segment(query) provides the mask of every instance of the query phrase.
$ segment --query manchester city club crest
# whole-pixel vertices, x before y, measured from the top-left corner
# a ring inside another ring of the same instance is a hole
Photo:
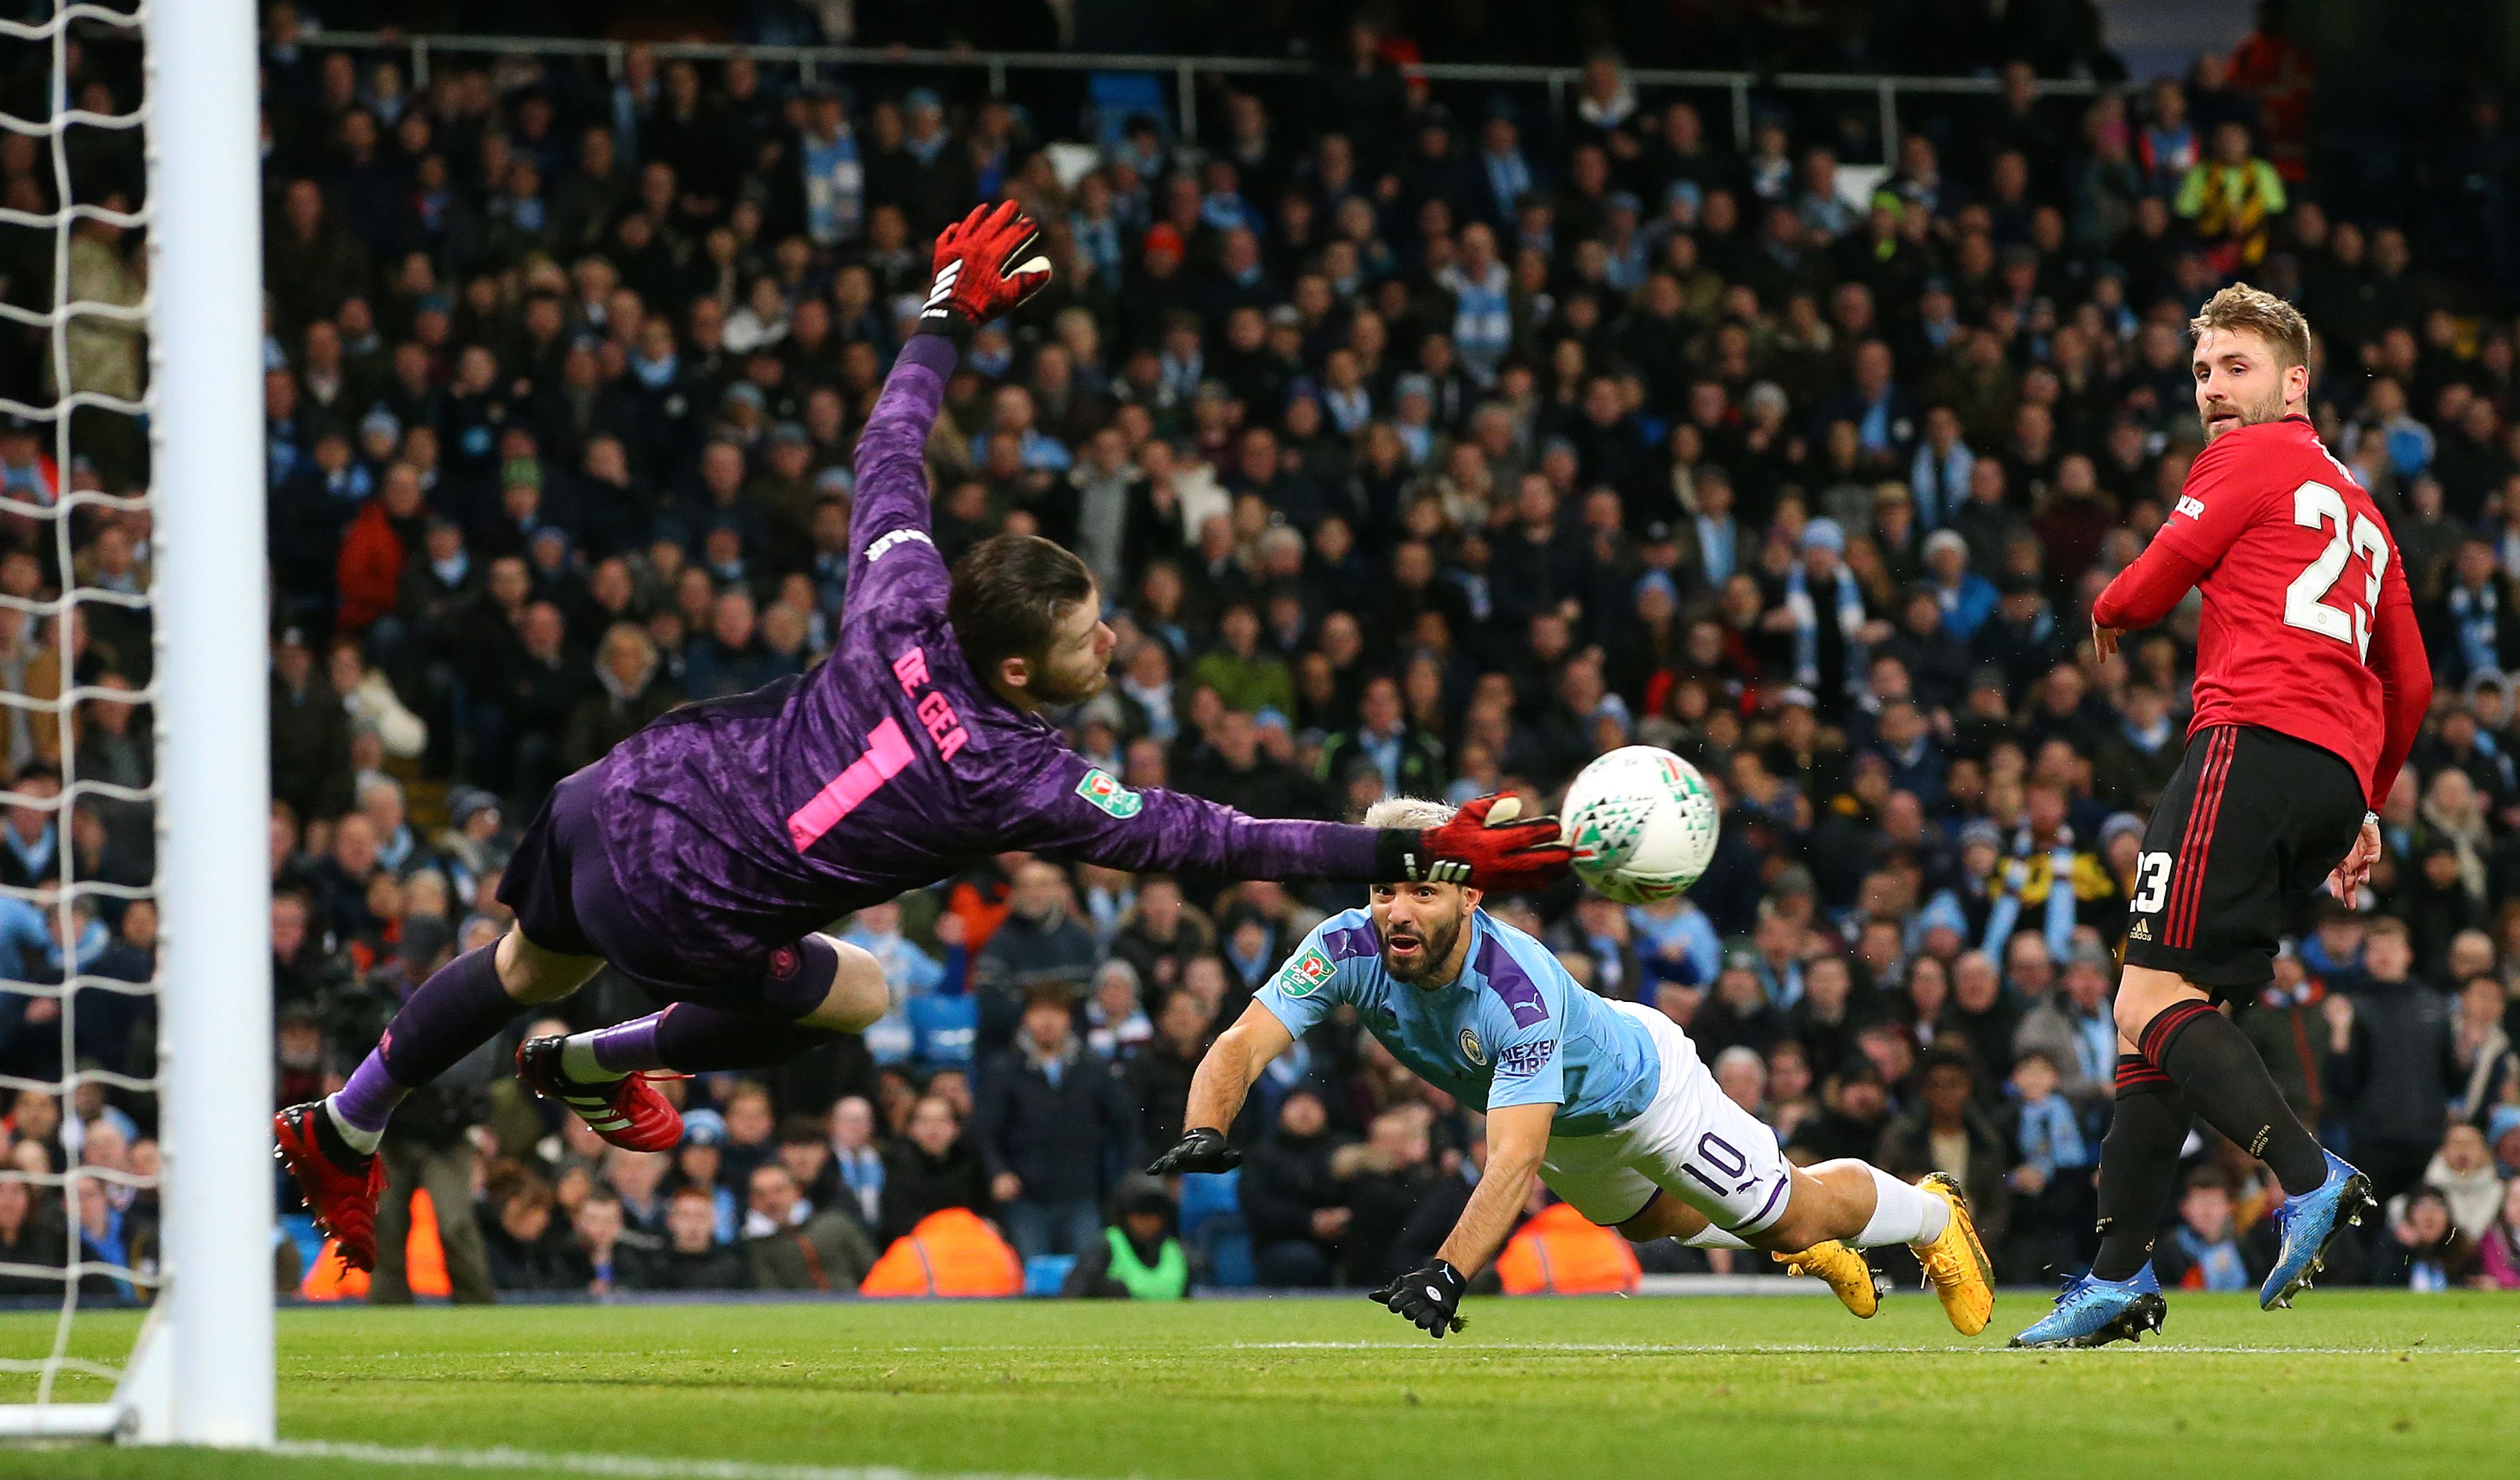
[[[1460,1048],[1473,1065],[1483,1065],[1486,1061],[1484,1046],[1474,1029],[1463,1027],[1459,1036]]]

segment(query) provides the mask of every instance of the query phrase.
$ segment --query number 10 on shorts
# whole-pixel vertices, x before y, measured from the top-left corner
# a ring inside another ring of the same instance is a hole
[[[2137,888],[2131,902],[2131,909],[2138,914],[2157,914],[2166,902],[2167,890],[2173,867],[2174,856],[2167,852],[2147,852],[2140,855],[2136,872]]]

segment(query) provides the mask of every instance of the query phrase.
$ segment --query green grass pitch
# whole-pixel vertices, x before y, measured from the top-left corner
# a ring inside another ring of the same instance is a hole
[[[1196,1302],[1175,1307],[1058,1303],[291,1310],[280,1317],[280,1427],[287,1442],[391,1449],[392,1461],[78,1448],[0,1449],[0,1477],[291,1477],[548,1474],[553,1465],[492,1463],[497,1446],[563,1459],[577,1473],[716,1480],[832,1480],[870,1469],[1066,1477],[1521,1480],[1681,1474],[1748,1477],[2079,1476],[2360,1477],[2508,1473],[2520,1412],[2520,1297],[2316,1292],[2298,1311],[2261,1315],[2247,1297],[2175,1295],[2167,1333],[2135,1349],[2041,1355],[2002,1347],[2046,1302],[2007,1291],[1985,1337],[1958,1339],[1928,1296],[1902,1291],[1868,1323],[1821,1299],[1473,1300],[1466,1331],[1438,1345],[1359,1298]],[[50,1338],[50,1317],[0,1317],[0,1356],[34,1356]],[[128,1348],[130,1317],[83,1318],[79,1348],[112,1358]]]

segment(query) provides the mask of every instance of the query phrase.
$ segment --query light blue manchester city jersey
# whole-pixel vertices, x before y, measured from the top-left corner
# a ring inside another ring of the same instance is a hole
[[[1552,1134],[1576,1137],[1601,1133],[1643,1113],[1660,1087],[1660,1059],[1644,1026],[1577,984],[1549,949],[1529,935],[1474,909],[1463,969],[1451,985],[1430,989],[1395,980],[1384,969],[1370,912],[1354,908],[1325,920],[1255,997],[1292,1034],[1300,1036],[1341,1003],[1353,1004],[1368,1029],[1409,1069],[1469,1106],[1489,1110],[1535,1103],[1559,1104]]]

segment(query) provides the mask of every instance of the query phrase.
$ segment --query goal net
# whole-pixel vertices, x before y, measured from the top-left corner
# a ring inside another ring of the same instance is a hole
[[[0,172],[0,1437],[96,1437],[238,1445],[271,1442],[272,1177],[266,1155],[271,1093],[263,542],[255,60],[250,0],[24,0],[1,10]]]

